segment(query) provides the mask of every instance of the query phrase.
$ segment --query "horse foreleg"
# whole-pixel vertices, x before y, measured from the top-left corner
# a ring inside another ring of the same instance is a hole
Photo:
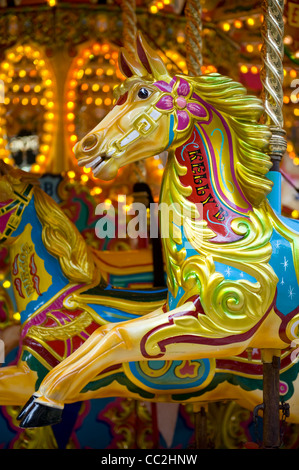
[[[213,337],[208,345],[196,332],[196,320],[194,316],[196,308],[193,302],[188,302],[182,306],[170,312],[164,312],[162,308],[150,314],[140,318],[99,328],[90,337],[78,350],[47,374],[28,406],[24,408],[22,415],[23,419],[21,426],[26,427],[39,426],[59,421],[64,404],[84,399],[83,388],[99,374],[112,365],[126,362],[152,360],[178,360],[214,357],[220,355],[238,355],[246,346],[246,342],[241,343],[230,340],[227,344],[213,344]]]
[[[126,362],[126,358],[131,356],[132,350],[130,339],[123,336],[124,333],[121,327],[123,323],[116,323],[103,326],[94,332],[86,342],[72,354],[49,372],[42,382],[37,392],[34,392],[35,402],[44,405],[60,409],[63,409],[65,403],[75,402],[83,398],[81,391],[87,384],[106,368],[115,364]],[[132,322],[123,322],[127,324]]]

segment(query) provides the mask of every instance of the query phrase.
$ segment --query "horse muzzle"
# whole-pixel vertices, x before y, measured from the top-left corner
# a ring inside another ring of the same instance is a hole
[[[76,158],[79,162],[84,164],[90,162],[91,160],[99,155],[102,140],[96,133],[89,134],[76,144],[73,149]]]

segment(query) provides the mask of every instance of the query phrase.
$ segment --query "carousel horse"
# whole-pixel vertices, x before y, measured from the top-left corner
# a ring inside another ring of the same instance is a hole
[[[216,361],[244,355],[247,350],[288,350],[298,338],[298,279],[299,273],[298,244],[299,240],[298,223],[283,217],[272,208],[267,198],[273,185],[267,175],[272,165],[266,151],[270,136],[268,127],[257,122],[264,110],[260,100],[247,94],[241,85],[219,74],[191,77],[180,75],[170,76],[161,58],[147,45],[142,36],[138,35],[136,61],[123,50],[120,55],[120,67],[127,79],[117,88],[117,102],[112,110],[74,149],[80,165],[91,167],[95,176],[107,180],[116,176],[118,167],[168,150],[168,161],[164,172],[160,201],[173,209],[173,221],[161,214],[161,232],[166,265],[168,291],[167,302],[153,312],[134,319],[98,328],[77,350],[49,372],[20,413],[21,427],[31,427],[54,423],[60,419],[64,404],[103,396],[104,390],[97,386],[99,379],[116,367],[128,368],[132,362],[142,364],[167,364],[172,361],[207,361],[211,371]],[[212,374],[207,374],[204,386],[210,388]],[[181,394],[176,396],[183,401],[187,394]],[[146,389],[151,392],[151,386],[145,383]]]
[[[1,235],[2,244],[9,247],[11,272],[17,308],[21,314],[22,332],[17,364],[0,367],[0,404],[22,406],[35,391],[49,371],[79,347],[99,325],[113,326],[113,322],[135,318],[157,306],[165,303],[165,289],[151,291],[151,301],[147,305],[144,297],[149,295],[148,291],[137,291],[111,288],[103,279],[97,282],[108,266],[113,267],[116,261],[107,253],[99,253],[91,260],[89,252],[82,237],[56,203],[40,189],[35,178],[19,170],[12,169],[0,161]],[[91,398],[101,390],[101,397],[120,396],[141,400],[158,401],[210,402],[222,400],[236,400],[244,407],[251,409],[260,402],[262,385],[261,374],[262,365],[258,351],[252,351],[252,359],[247,354],[225,359],[198,359],[190,361],[142,361],[138,363],[119,364],[99,374],[86,390]],[[296,381],[299,370],[298,363],[292,364],[292,351],[283,352],[281,374],[281,393],[290,401],[293,421],[299,422],[299,410],[296,404]],[[1,326],[6,332],[12,322],[13,306],[5,290],[0,292]],[[15,334],[12,339],[3,336],[6,353],[17,344]],[[116,271],[127,271],[123,263]],[[129,268],[136,264],[136,258]],[[97,263],[94,269],[93,260]]]
[[[0,160],[0,212],[1,246],[7,246],[16,307],[20,313],[22,328],[17,364],[0,367],[0,405],[22,406],[39,385],[48,372],[76,350],[101,325],[111,328],[114,322],[135,318],[165,303],[166,289],[156,289],[151,291],[116,289],[105,283],[106,269],[116,263],[108,254],[90,251],[81,235],[55,202],[41,190],[36,177],[12,168]],[[250,408],[252,398],[246,399],[246,389],[254,390],[258,385],[260,365],[258,359],[254,358],[254,374],[249,370],[244,383],[242,378],[248,362],[245,357],[232,358],[231,364],[218,362],[216,371],[215,365],[203,360],[162,362],[157,369],[148,361],[138,364],[119,365],[99,375],[91,387],[91,397],[95,388],[102,391],[102,397],[120,396],[157,401],[177,401],[183,394],[186,402],[201,399],[208,401],[245,397],[246,404]],[[19,338],[19,325],[12,325],[13,331],[9,329],[14,311],[10,298],[3,288],[0,292],[1,321],[0,326],[4,329],[0,339],[4,341],[6,355],[16,345]],[[297,365],[289,381],[290,354],[286,353],[284,372],[288,375],[285,379],[292,389],[292,382],[297,376]],[[126,272],[125,265],[119,265],[119,269]],[[246,380],[252,381],[252,385],[246,384]],[[234,374],[227,375],[230,368]]]
[[[22,405],[34,391],[38,382],[46,375],[48,371],[77,349],[99,326],[121,319],[126,319],[150,312],[165,302],[165,289],[139,290],[130,290],[130,297],[126,289],[114,288],[105,282],[106,273],[100,271],[98,266],[105,266],[105,260],[94,254],[72,222],[67,217],[53,199],[40,189],[37,178],[21,170],[10,167],[1,160],[0,165],[0,243],[8,247],[15,304],[21,318],[22,331],[17,365],[0,367],[0,405]],[[7,327],[7,308],[13,308],[9,297],[3,292],[0,298],[0,304],[3,320],[0,326]],[[15,338],[8,338],[11,346],[15,346]],[[96,296],[92,293],[96,288]]]

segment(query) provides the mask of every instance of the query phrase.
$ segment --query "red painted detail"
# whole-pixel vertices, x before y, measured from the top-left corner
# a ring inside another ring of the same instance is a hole
[[[39,289],[39,284],[40,280],[38,276],[36,275],[35,274],[32,278],[33,285],[36,291],[39,296],[41,295],[41,293]]]
[[[245,449],[260,449],[260,447],[257,443],[249,441],[244,444]]]
[[[122,369],[122,364],[120,363],[121,364],[116,364],[112,366],[110,366],[102,371],[97,377],[102,377],[100,376],[109,372],[117,371],[118,369]]]
[[[251,352],[252,359],[257,360],[261,360],[261,351],[258,349],[254,348]],[[245,349],[245,351],[239,355],[238,356],[238,357],[248,359],[248,353]]]
[[[257,359],[253,362],[246,361],[246,362],[238,360],[238,358],[248,358],[246,350],[244,355],[244,353],[240,355],[233,360],[228,358],[220,359],[216,359],[216,369],[223,370],[233,371],[238,373],[242,373],[246,375],[262,377],[263,373],[263,364],[261,358]],[[289,354],[282,354],[281,363],[281,372],[287,369],[290,365],[292,361],[291,356],[291,351],[289,351]]]
[[[47,341],[47,348],[50,348],[50,352],[51,350],[57,354],[62,358],[65,356],[66,350],[66,345],[65,341],[58,340],[55,340],[51,341]]]
[[[72,339],[72,341],[73,351],[77,350],[85,341],[84,339],[78,336],[74,336]]]
[[[165,314],[168,310],[167,304],[165,304],[162,306],[162,310]]]
[[[35,340],[27,336],[26,336],[23,341],[23,346],[26,346],[39,355],[45,362],[49,364],[49,366],[53,368],[54,367],[60,363],[60,361],[51,354],[52,353],[48,350],[41,344]]]
[[[40,279],[38,275],[37,277],[37,269],[34,258],[34,252],[31,256],[29,264],[30,270],[30,274],[32,275],[32,279],[33,285],[38,295],[40,296],[41,294],[39,287]]]
[[[4,207],[8,205],[12,202],[13,202],[13,199],[8,199],[10,200],[2,201],[0,203],[0,208]]]
[[[34,252],[31,256],[29,264],[30,269],[30,273],[31,275],[35,275],[37,273],[37,269],[34,258]]]
[[[262,363],[257,364],[255,363],[235,361],[227,359],[217,359],[216,362],[216,368],[222,370],[228,370],[232,372],[241,372],[252,375],[257,375],[262,376],[263,372],[263,368]]]
[[[15,277],[18,273],[18,260],[19,254],[17,254],[14,259],[12,267],[12,273]]]
[[[194,374],[196,365],[191,363],[191,361],[187,360],[183,366],[179,370],[181,376],[187,376],[187,377]]]
[[[176,149],[176,157],[179,163],[187,168],[187,172],[185,176],[180,176],[181,183],[185,186],[192,186],[192,194],[186,198],[196,204],[200,204],[202,211],[201,215],[203,219],[207,221],[208,227],[218,235],[212,240],[215,242],[232,242],[241,238],[235,234],[230,227],[233,219],[240,215],[231,210],[221,202],[213,188],[208,160],[208,156],[202,141],[199,137],[199,133],[194,129],[188,141]]]
[[[22,291],[22,283],[20,278],[16,278],[14,281],[14,284],[17,291],[20,297],[25,298],[25,297]]]
[[[116,105],[120,106],[124,104],[126,101],[128,96],[128,92],[126,92],[121,96],[120,97],[116,103]]]
[[[85,332],[90,335],[100,327],[100,325],[95,322],[92,322],[89,326],[85,328]]]
[[[44,327],[51,328],[57,326],[59,326],[58,322],[52,318],[51,317],[47,317],[45,321],[42,326]]]

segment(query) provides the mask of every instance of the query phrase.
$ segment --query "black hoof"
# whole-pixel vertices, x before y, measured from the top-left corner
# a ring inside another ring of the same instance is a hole
[[[32,407],[35,399],[35,397],[33,394],[28,401],[26,403],[19,414],[17,418],[18,421],[22,420],[22,419],[28,412]]]
[[[19,426],[22,428],[31,428],[47,426],[56,424],[60,422],[63,409],[48,406],[35,402],[34,401],[22,415],[23,409],[20,414],[21,414],[23,418]]]

